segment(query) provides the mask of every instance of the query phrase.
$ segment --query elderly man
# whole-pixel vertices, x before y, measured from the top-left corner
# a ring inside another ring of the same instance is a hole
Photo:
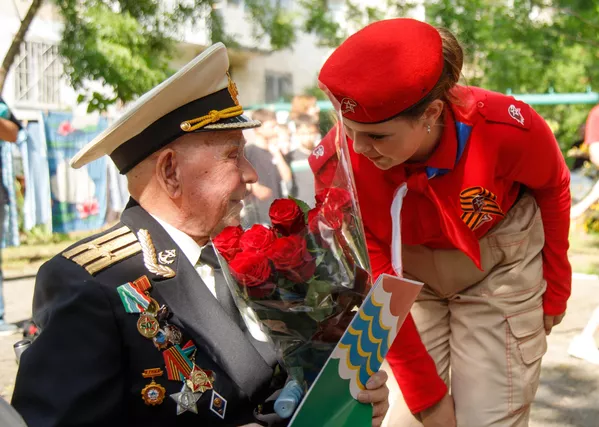
[[[247,185],[257,181],[256,173],[244,156],[244,140],[241,129],[260,126],[242,115],[235,86],[227,72],[229,63],[225,47],[220,42],[206,51],[173,76],[140,99],[126,115],[76,155],[71,164],[77,168],[108,153],[121,172],[127,174],[132,199],[115,227],[72,246],[43,266],[38,275],[34,300],[34,317],[43,332],[22,356],[12,403],[31,427],[74,426],[197,426],[284,425],[272,412],[272,396],[282,385],[274,354],[268,343],[255,338],[244,324],[218,269],[209,240],[222,226],[237,222]],[[367,392],[364,402],[374,404],[373,424],[378,426],[387,409],[386,374],[376,374],[373,389]]]

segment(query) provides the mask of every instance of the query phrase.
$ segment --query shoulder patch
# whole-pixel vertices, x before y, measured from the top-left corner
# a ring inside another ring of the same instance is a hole
[[[517,100],[513,97],[491,92],[487,92],[484,97],[477,101],[477,107],[480,113],[484,116],[487,121],[511,125],[519,128],[528,130],[531,125],[532,116],[531,107],[527,104]]]
[[[330,186],[335,176],[339,160],[335,139],[337,130],[336,126],[321,140],[320,144],[315,147],[308,159],[308,162],[315,178],[315,186],[317,191]]]
[[[124,226],[88,242],[83,243],[62,253],[62,256],[84,267],[92,276],[118,262],[136,254],[142,250],[141,246],[133,232],[128,227]]]

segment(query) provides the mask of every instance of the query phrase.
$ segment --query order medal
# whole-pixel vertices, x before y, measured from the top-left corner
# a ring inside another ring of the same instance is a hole
[[[151,383],[145,386],[141,391],[142,398],[145,404],[154,406],[162,403],[165,397],[166,391],[164,387],[159,384],[155,382],[154,377],[161,376],[163,373],[162,369],[158,368],[154,368],[150,369],[146,369],[141,375],[145,378],[152,378]]]
[[[204,370],[200,368],[196,365],[194,365],[193,369],[189,376],[186,382],[187,386],[194,392],[200,392],[202,393],[213,388],[213,383],[215,379],[214,373],[209,370]]]
[[[167,341],[171,344],[173,345],[177,345],[181,344],[182,338],[182,334],[179,328],[174,325],[170,324],[166,325],[164,329]]]

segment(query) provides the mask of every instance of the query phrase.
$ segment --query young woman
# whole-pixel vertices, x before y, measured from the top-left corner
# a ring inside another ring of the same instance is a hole
[[[547,124],[531,107],[508,96],[478,88],[458,86],[463,60],[462,48],[451,33],[411,19],[395,19],[373,23],[348,39],[329,57],[319,74],[320,83],[342,114],[362,212],[374,278],[382,273],[397,274],[424,282],[424,288],[386,358],[414,417],[396,404],[387,417],[390,426],[420,425],[449,427],[526,426],[539,381],[541,359],[547,349],[546,336],[563,318],[570,293],[571,269],[567,257],[570,201],[569,173],[557,143]],[[311,163],[318,183],[324,184],[335,161],[334,129],[312,156]]]

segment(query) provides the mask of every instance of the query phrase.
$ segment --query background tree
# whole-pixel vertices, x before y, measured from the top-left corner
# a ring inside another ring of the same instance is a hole
[[[282,7],[281,0],[244,0],[245,10],[254,28],[255,39],[272,51],[291,47],[301,32],[316,34],[321,46],[337,46],[348,34],[370,22],[388,17],[404,16],[419,3],[425,6],[427,23],[448,28],[455,32],[465,48],[466,60],[463,82],[506,93],[509,89],[515,93],[544,93],[551,88],[556,92],[582,92],[590,85],[599,91],[599,0],[424,0],[418,1],[388,0],[379,8],[363,6],[361,0],[339,0],[334,5],[344,8],[344,16],[333,15],[329,0],[299,0],[292,10]],[[174,71],[168,67],[176,53],[176,46],[186,29],[207,28],[211,42],[222,41],[230,47],[248,47],[232,36],[234,30],[227,27],[220,12],[218,0],[176,0],[169,2],[157,0],[32,0],[31,8],[26,15],[0,70],[0,92],[3,84],[2,72],[10,67],[30,23],[42,2],[55,2],[64,23],[63,37],[59,47],[65,66],[65,75],[73,87],[81,94],[80,101],[89,103],[89,110],[103,110],[115,101],[128,102],[154,86]],[[576,138],[576,130],[584,121],[591,106],[585,105],[536,107],[554,126],[558,138],[565,146]],[[96,81],[109,90],[109,94],[99,92]]]
[[[439,0],[426,2],[427,21],[435,25],[446,27],[455,32],[465,48],[466,59],[465,82],[504,93],[510,90],[514,93],[545,93],[552,90],[558,93],[583,92],[594,83],[595,89],[599,91],[599,1],[595,0],[515,0],[511,1],[477,0]],[[578,128],[583,124],[592,105],[534,106],[550,123],[564,149],[578,138]]]
[[[59,52],[63,59],[65,75],[72,87],[80,93],[79,102],[88,102],[89,110],[105,110],[107,106],[118,101],[128,102],[153,87],[175,71],[168,66],[176,54],[177,42],[181,40],[186,29],[208,28],[210,42],[223,41],[228,47],[244,47],[228,32],[219,8],[219,0],[176,0],[168,2],[159,0],[33,0],[3,61],[0,71],[0,94],[4,84],[6,74],[14,62],[28,29],[40,8],[46,3],[52,3],[57,7],[64,26]],[[341,40],[339,26],[330,19],[324,0],[317,4],[322,8],[314,15],[301,10],[289,11],[281,6],[280,0],[246,0],[245,7],[253,26],[256,41],[265,42],[269,49],[274,51],[292,46],[299,32],[304,31],[321,34],[325,44],[338,44]],[[313,0],[306,0],[302,7],[314,7]]]

